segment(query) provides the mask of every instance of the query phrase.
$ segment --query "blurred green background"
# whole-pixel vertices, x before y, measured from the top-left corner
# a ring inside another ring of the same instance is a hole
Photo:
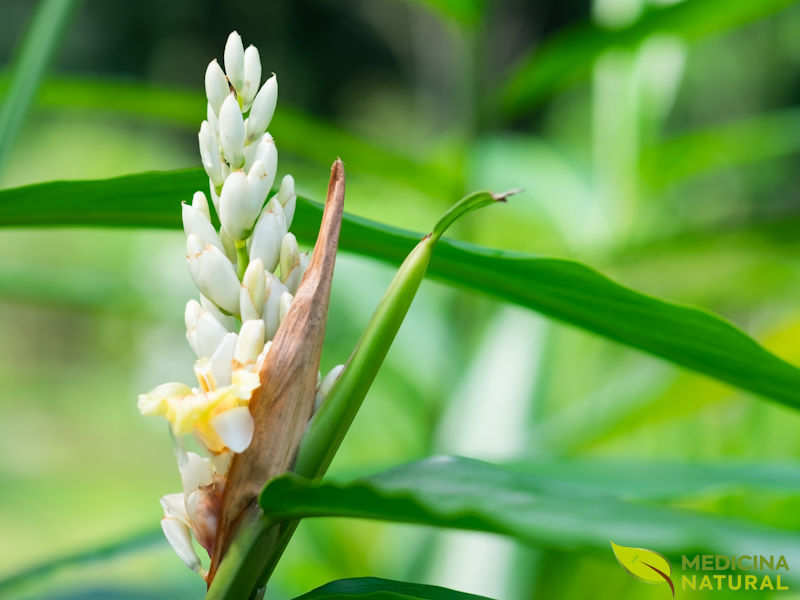
[[[0,178],[3,187],[54,179],[98,178],[133,172],[200,166],[195,134],[203,117],[203,73],[233,28],[260,50],[265,71],[279,74],[280,100],[274,122],[282,173],[294,173],[301,194],[322,199],[331,160],[341,153],[348,170],[347,211],[422,232],[459,196],[476,188],[525,189],[509,205],[485,211],[454,228],[452,237],[504,249],[576,258],[639,290],[721,313],[780,356],[800,364],[800,245],[795,232],[800,220],[800,4],[755,0],[537,0],[322,0],[137,2],[86,0],[77,9],[29,119]],[[183,258],[183,235],[178,231],[62,229],[0,231],[0,578],[43,561],[158,528],[159,497],[180,485],[164,424],[137,415],[135,395],[167,380],[190,381],[193,358],[184,338],[182,310],[193,290]],[[477,294],[426,281],[331,472],[360,474],[435,453],[453,453],[496,461],[592,458],[620,466],[649,462],[796,462],[800,456],[799,414],[644,355]],[[276,573],[269,599],[288,598],[335,578],[372,575],[434,583],[499,598],[664,598],[665,589],[636,582],[617,565],[612,555],[556,554],[495,537],[343,520],[304,521]],[[204,587],[155,534],[135,553],[45,574],[36,581],[0,593],[14,599],[198,598]],[[322,372],[346,358],[394,272],[378,262],[343,254],[338,260]],[[800,526],[798,498],[722,492],[686,499],[681,505],[788,527]],[[36,7],[26,0],[2,0],[0,60],[8,65]],[[726,598],[726,592],[683,593],[680,598]]]

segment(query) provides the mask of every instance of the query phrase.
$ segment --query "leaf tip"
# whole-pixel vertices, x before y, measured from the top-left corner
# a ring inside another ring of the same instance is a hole
[[[514,188],[501,193],[492,193],[491,195],[494,200],[498,202],[507,202],[507,199],[512,196],[522,192],[524,190],[521,188]]]

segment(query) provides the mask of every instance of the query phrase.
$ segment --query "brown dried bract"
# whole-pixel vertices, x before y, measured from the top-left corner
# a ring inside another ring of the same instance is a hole
[[[325,330],[331,285],[343,211],[345,181],[343,163],[337,158],[332,167],[326,202],[319,233],[310,264],[287,313],[277,332],[260,373],[261,385],[254,393],[249,405],[255,424],[255,432],[251,445],[244,453],[236,455],[231,465],[225,489],[217,536],[208,577],[210,583],[245,511],[253,505],[266,482],[290,469],[313,409],[322,346]]]

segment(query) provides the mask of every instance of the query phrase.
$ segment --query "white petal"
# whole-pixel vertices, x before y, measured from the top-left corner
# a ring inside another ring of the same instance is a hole
[[[205,75],[205,87],[208,100],[214,112],[218,114],[223,101],[229,93],[229,86],[225,75],[215,58],[208,65]]]
[[[264,84],[258,92],[252,104],[247,124],[247,133],[250,140],[254,139],[263,133],[268,127],[274,114],[277,102],[278,89],[276,76],[273,74]]]
[[[192,201],[192,207],[202,213],[205,218],[210,222],[210,212],[208,202],[205,194],[201,190],[194,193]]]
[[[265,340],[265,329],[263,320],[248,320],[244,322],[240,330],[238,339],[233,360],[243,365],[255,362],[258,356],[263,348]]]
[[[254,229],[249,250],[251,259],[256,258],[261,259],[266,271],[274,271],[279,261],[282,236],[286,233],[285,223],[283,216],[271,211],[269,204],[259,218]]]
[[[186,303],[184,318],[185,316],[185,325],[187,330],[191,330],[195,328],[198,321],[203,312],[203,309],[200,303],[196,299],[191,299]]]
[[[221,242],[207,215],[193,205],[182,203],[182,218],[184,230],[186,235],[195,235],[204,246],[209,244],[215,246],[220,250],[223,250]],[[203,199],[206,197],[200,192],[198,192]],[[207,203],[206,210],[208,210]]]
[[[187,259],[192,277],[200,292],[224,310],[232,314],[238,314],[239,306],[239,281],[232,264],[218,247],[210,244],[203,245],[199,238],[192,234],[187,237]]]
[[[243,320],[249,320],[260,319],[261,317],[259,310],[254,304],[251,297],[246,288],[242,287],[240,291],[240,315]]]
[[[160,500],[160,503],[164,512],[164,516],[168,518],[173,518],[182,521],[188,525],[189,523],[186,507],[185,496],[183,493],[174,493],[163,496]]]
[[[200,304],[203,309],[208,312],[228,331],[233,331],[238,327],[238,323],[235,317],[223,314],[216,305],[203,295],[200,295]]]
[[[231,376],[232,362],[238,336],[234,333],[227,333],[223,338],[219,345],[210,358],[208,367],[213,378],[213,382],[216,389],[226,386],[231,385]]]
[[[224,61],[226,73],[230,81],[237,91],[242,89],[244,78],[244,50],[242,40],[239,34],[234,30],[229,36],[227,40],[224,52]]]
[[[203,166],[213,185],[218,186],[222,184],[224,177],[223,166],[221,162],[218,143],[215,136],[211,130],[208,121],[203,120],[198,135],[199,147]]]
[[[211,424],[225,444],[229,448],[234,452],[241,453],[249,446],[253,436],[254,428],[254,423],[248,407],[242,406],[224,412],[216,416],[211,420]]]
[[[268,193],[274,181],[275,175],[275,170],[268,171],[267,167],[260,158],[254,162],[248,173],[248,182],[250,197],[250,205],[256,212],[257,216],[265,202]]]
[[[278,159],[278,151],[273,137],[268,134],[264,134],[257,146],[254,161],[260,160],[264,165],[265,171],[272,176],[271,185],[277,171]]]
[[[193,334],[194,343],[193,348],[198,357],[210,357],[219,346],[228,331],[211,313],[204,311],[202,315],[198,321]]]
[[[295,209],[296,203],[295,181],[291,175],[285,175],[282,180],[279,190],[276,196],[277,199],[283,208],[286,222],[287,230],[291,225]]]
[[[265,298],[266,287],[265,268],[262,260],[257,257],[253,257],[250,261],[242,279],[242,285],[246,288],[254,306],[261,308]]]
[[[244,81],[241,92],[243,103],[248,106],[252,103],[255,96],[259,88],[261,77],[261,69],[262,67],[258,50],[252,44],[245,50],[244,57]]]
[[[235,240],[244,240],[254,225],[257,217],[259,208],[252,205],[247,175],[240,171],[230,173],[224,184],[220,199],[220,219],[223,229]]]
[[[190,569],[199,573],[202,569],[200,561],[193,547],[190,532],[188,527],[185,523],[173,518],[164,518],[161,522],[162,529],[168,542],[178,556]]]
[[[330,370],[322,380],[319,386],[318,391],[323,397],[327,396],[336,381],[344,369],[344,365],[337,365]]]
[[[283,238],[281,243],[280,260],[281,279],[285,284],[288,277],[294,268],[299,265],[300,255],[296,237],[291,233],[287,233]]]
[[[238,102],[233,94],[229,94],[222,104],[219,117],[219,136],[223,154],[231,168],[240,168],[244,162],[244,152],[245,130],[244,123]]]
[[[270,340],[274,337],[280,323],[280,300],[283,293],[287,291],[285,286],[277,277],[270,273],[267,273],[266,288],[266,299],[262,313],[265,324],[265,335],[266,339]]]
[[[213,479],[213,472],[211,460],[201,456],[193,452],[187,452],[179,455],[179,469],[181,476],[184,492],[187,495],[199,488],[210,484]]]
[[[140,413],[146,416],[153,416],[164,415],[167,411],[169,401],[175,398],[181,398],[191,394],[191,389],[186,384],[169,382],[158,386],[148,393],[138,395],[137,404]]]

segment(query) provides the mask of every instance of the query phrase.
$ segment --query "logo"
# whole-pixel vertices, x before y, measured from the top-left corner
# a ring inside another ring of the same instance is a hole
[[[649,584],[668,584],[674,599],[675,597],[675,588],[671,578],[671,568],[669,562],[661,555],[653,551],[642,548],[620,546],[611,541],[611,546],[615,556],[621,566],[633,576]]]

